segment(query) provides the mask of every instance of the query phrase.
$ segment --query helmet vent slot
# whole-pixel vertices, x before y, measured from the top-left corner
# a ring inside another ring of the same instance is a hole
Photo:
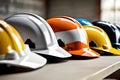
[[[25,41],[25,44],[28,44],[30,48],[34,48],[35,50],[35,47],[36,49],[35,44],[32,40],[28,39]]]
[[[60,39],[57,40],[60,47],[65,47],[65,43]]]
[[[97,47],[96,43],[93,41],[92,40],[89,44],[89,46],[93,47]]]

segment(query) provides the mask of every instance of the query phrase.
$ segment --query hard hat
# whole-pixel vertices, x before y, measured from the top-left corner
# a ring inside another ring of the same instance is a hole
[[[52,56],[52,57],[63,58],[71,57],[71,54],[70,54],[66,51],[60,47],[59,46],[56,39],[55,35],[53,31],[47,22],[41,17],[35,14],[29,13],[18,13],[20,14],[16,14],[9,17],[5,19],[5,21],[14,26],[18,31],[21,35],[23,39],[26,44],[30,44],[29,45],[32,51],[37,53],[40,54]]]
[[[65,49],[66,50],[73,55],[81,56],[90,57],[98,57],[99,55],[98,53],[90,49],[88,43],[88,39],[85,31],[81,25],[74,19],[66,16],[61,16],[57,17],[54,17],[47,20],[47,21],[50,25],[55,33],[56,36],[58,41],[59,45]]]
[[[118,29],[120,33],[120,24],[116,23],[117,24],[114,24]],[[120,43],[120,36],[118,42]]]
[[[87,25],[90,26],[94,26],[91,21],[88,20],[84,18],[76,18],[77,21],[83,26]]]
[[[106,32],[102,29],[98,27],[94,26],[84,26],[84,28],[86,31],[89,39],[90,47],[94,50],[98,51],[100,54],[105,55],[111,54],[112,56],[112,54],[116,55],[120,55],[120,50],[118,50],[112,47],[111,41],[110,40]]]
[[[99,27],[103,29],[107,34],[109,37],[113,47],[117,49],[120,49],[120,42],[119,44],[120,33],[116,26],[115,26],[111,23],[104,21],[96,21],[92,23],[94,24],[94,25]]]
[[[24,43],[21,37],[17,31],[10,25],[4,21],[0,20],[0,65],[3,64],[7,64],[13,66],[11,65],[16,66],[18,66],[30,68],[35,69],[41,67],[46,64],[47,60],[44,58],[30,51],[29,47],[27,46],[29,45],[24,45]]]
[[[113,24],[120,29],[120,24],[118,23]]]
[[[117,27],[120,32],[120,24],[117,23],[113,24]]]
[[[87,33],[89,40],[89,44],[91,48],[95,50],[104,55],[105,54],[106,55],[110,54],[120,55],[119,52],[120,54],[120,51],[116,49],[113,48],[110,40],[108,36],[104,30],[98,27],[93,25],[93,24],[92,23],[92,22],[89,21],[89,23],[91,24],[94,26],[90,26],[92,25],[87,24],[83,26],[85,29]],[[77,19],[78,21],[79,22],[82,24],[85,22],[83,21],[78,20],[80,18]]]

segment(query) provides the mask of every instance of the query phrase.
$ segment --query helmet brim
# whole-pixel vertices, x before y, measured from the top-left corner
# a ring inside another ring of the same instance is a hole
[[[62,47],[56,46],[57,47],[53,46],[55,47],[50,47],[49,49],[45,50],[40,50],[32,51],[39,54],[42,54],[56,57],[61,58],[67,58],[72,56],[72,55],[68,53],[68,52],[61,48]]]
[[[100,54],[90,49],[85,48],[87,49],[82,48],[84,49],[78,50],[67,51],[73,55],[81,56],[88,57],[99,57],[100,55]]]
[[[109,52],[115,55],[120,55],[120,50],[114,48],[111,48],[110,47]]]
[[[21,59],[11,60],[0,60],[0,64],[7,64],[15,66],[24,67],[28,68],[35,69],[39,68],[43,66],[47,63],[47,60],[43,57],[39,55],[32,52],[28,51],[28,53],[20,58]]]
[[[93,48],[93,49],[97,50],[101,51],[99,50],[103,51],[103,56],[104,54],[105,53],[106,54],[105,52],[109,53],[108,56],[109,54],[116,55],[120,55],[120,50],[113,48],[108,49],[104,49],[101,47],[97,48]]]

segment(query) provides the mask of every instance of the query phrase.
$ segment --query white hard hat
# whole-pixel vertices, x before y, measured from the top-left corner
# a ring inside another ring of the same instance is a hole
[[[5,21],[14,26],[18,31],[21,35],[25,43],[29,44],[30,47],[32,51],[37,53],[47,55],[56,57],[63,58],[71,57],[71,54],[70,54],[66,51],[60,47],[59,46],[56,39],[55,35],[53,31],[49,25],[44,19],[39,16],[35,14],[27,13],[18,13],[20,14],[16,14],[9,17],[5,19]]]

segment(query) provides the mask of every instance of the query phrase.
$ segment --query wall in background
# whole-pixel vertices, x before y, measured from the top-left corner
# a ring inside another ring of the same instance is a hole
[[[120,1],[120,0],[101,0],[101,20],[107,21],[113,23],[119,23],[120,25],[120,3],[119,5]]]
[[[99,5],[101,4],[97,3],[101,0],[0,0],[1,4],[0,2],[0,18],[5,18],[13,14],[17,13],[28,12],[32,12],[37,14],[41,16],[46,19],[47,18],[54,16],[63,15],[70,16],[75,18],[80,17],[86,18],[93,21],[99,19]]]
[[[99,5],[99,0],[48,0],[47,4],[48,3],[47,11],[48,9],[47,13],[48,12],[47,16],[48,18],[53,16],[62,15],[70,16],[75,18],[77,17],[81,17],[89,19],[95,21],[93,20],[98,20],[99,18],[99,7],[100,3]]]
[[[0,0],[0,18],[6,18],[6,17],[16,13],[28,12],[32,12],[37,14],[43,17],[46,17],[46,2],[45,1],[47,0]]]

